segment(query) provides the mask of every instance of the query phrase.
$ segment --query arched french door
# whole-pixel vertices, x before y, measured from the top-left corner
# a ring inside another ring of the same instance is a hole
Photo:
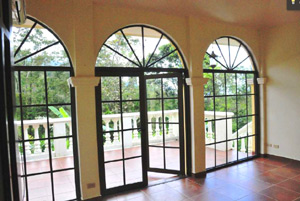
[[[102,46],[98,56],[95,70],[96,76],[101,76],[101,82],[96,90],[99,158],[101,193],[106,194],[147,185],[148,181],[147,172],[166,173],[184,175],[185,171],[184,128],[184,94],[188,92],[184,79],[188,74],[181,52],[171,39],[159,30],[145,25],[135,25],[122,28],[111,35]]]
[[[75,109],[75,104],[74,89],[70,87],[67,81],[69,77],[74,75],[72,64],[67,51],[60,39],[47,27],[33,18],[28,17],[24,25],[14,25],[12,30],[14,65],[13,64],[15,94],[14,109],[14,119],[18,157],[18,162],[20,182],[19,181],[20,190],[24,191],[24,200],[78,200],[80,197],[79,192],[77,151]]]
[[[204,94],[205,104],[205,131],[206,153],[206,167],[208,170],[256,157],[259,152],[259,90],[257,82],[258,73],[253,56],[247,47],[238,39],[231,37],[222,37],[215,40],[207,49],[203,64],[203,77],[208,78],[208,82],[205,86]]]

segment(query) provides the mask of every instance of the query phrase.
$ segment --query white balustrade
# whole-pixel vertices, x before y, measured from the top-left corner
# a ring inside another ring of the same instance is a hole
[[[164,122],[170,124],[162,124],[162,111],[152,111],[147,113],[148,117],[148,139],[150,144],[162,143],[163,125],[165,132],[165,142],[178,141],[179,139],[179,124],[172,124],[174,123],[178,123],[178,110],[166,110],[164,113],[165,118]],[[105,131],[113,131],[105,134],[104,150],[109,150],[120,149],[122,139],[120,135],[121,133],[116,130],[121,130],[120,114],[110,114],[102,116],[105,127],[103,127]],[[134,129],[123,132],[124,136],[124,148],[132,147],[141,145],[140,132],[137,128],[140,121],[140,113],[137,112],[133,113],[123,113],[123,129]],[[23,120],[24,130],[24,139],[26,140],[30,139],[48,138],[47,119],[32,120]],[[25,149],[27,161],[39,160],[48,158],[49,145],[47,139],[42,144],[40,139],[31,142],[27,141],[25,143]],[[206,143],[212,143],[215,141],[214,137],[217,137],[217,141],[226,140],[226,120],[221,120],[219,121],[215,121],[215,127],[210,121],[206,125]],[[73,137],[69,138],[69,146],[67,146],[66,138],[57,139],[52,141],[55,148],[51,147],[53,158],[68,156],[72,154],[73,144]],[[53,137],[67,136],[67,125],[69,128],[69,134],[72,134],[72,129],[71,118],[54,118],[49,120],[49,124],[53,126]],[[237,133],[232,133],[232,119],[227,119],[227,130],[228,140],[236,138]],[[210,111],[205,111],[205,119],[207,120],[214,119],[214,113]],[[243,136],[247,135],[247,124],[239,130],[239,136]],[[225,118],[227,114],[224,112],[216,112],[216,118]],[[247,141],[242,140],[241,145],[241,151],[246,151]],[[227,148],[228,149],[236,149],[237,145],[233,146],[232,141]],[[21,126],[21,121],[15,121],[16,128]],[[226,150],[226,145],[217,147],[222,151]],[[251,138],[249,138],[248,146],[250,150],[252,145]],[[35,131],[29,136],[29,128]],[[233,113],[228,112],[227,117],[232,117]],[[249,122],[248,127],[252,129],[252,122]],[[44,130],[44,136],[42,136],[41,130]],[[213,135],[217,130],[217,136]]]

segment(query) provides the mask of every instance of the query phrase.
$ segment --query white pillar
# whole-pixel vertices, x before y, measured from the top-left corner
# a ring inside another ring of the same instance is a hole
[[[55,139],[54,142],[55,153],[55,157],[59,157],[66,156],[67,154],[66,139]],[[53,133],[54,137],[66,136],[66,130],[65,123],[53,123]]]
[[[74,88],[75,86],[76,92],[77,129],[78,143],[79,167],[82,199],[87,199],[99,196],[100,194],[100,189],[98,160],[97,129],[96,125],[95,92],[95,86],[99,85],[100,78],[96,77],[89,77],[85,76],[83,77],[72,77],[68,80]],[[95,184],[95,188],[88,188],[88,184],[92,183]],[[81,69],[88,69],[88,67],[95,68],[92,66],[81,66]]]

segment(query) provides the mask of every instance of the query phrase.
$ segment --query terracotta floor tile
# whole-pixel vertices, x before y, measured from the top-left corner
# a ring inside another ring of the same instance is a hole
[[[280,167],[270,171],[271,172],[275,174],[277,174],[283,177],[290,178],[294,177],[298,175],[300,175],[300,171],[297,171],[293,169],[284,167]]]
[[[231,201],[234,200],[230,198],[225,196],[224,195],[217,192],[211,191],[209,192],[207,192],[190,198],[190,200],[199,201]]]
[[[271,198],[260,194],[252,193],[243,198],[238,200],[239,201],[273,201],[275,200]]]
[[[190,197],[198,195],[205,192],[209,191],[209,188],[206,187],[196,183],[190,183],[183,186],[179,186],[174,188],[173,189],[179,192],[187,197]]]
[[[230,184],[230,183],[220,179],[216,177],[212,177],[210,178],[206,178],[196,179],[195,182],[207,187],[207,188],[214,189],[222,187],[226,185]]]
[[[273,186],[261,192],[260,193],[266,196],[270,197],[279,201],[292,201],[299,198],[300,196],[300,194],[295,192],[284,189],[277,186]]]
[[[276,185],[286,189],[294,191],[298,193],[300,193],[300,182],[293,180],[289,180],[285,181],[281,183],[280,183]]]
[[[215,189],[214,190],[214,191],[230,198],[234,200],[237,200],[242,198],[252,193],[252,191],[248,190],[237,185],[231,184]]]
[[[291,179],[298,181],[299,183],[300,181],[300,175],[298,176],[297,176]]]
[[[186,199],[187,197],[175,190],[171,189],[169,189],[155,193],[153,193],[149,194],[149,196],[151,200],[164,201],[171,201],[169,200],[176,201],[181,201]]]
[[[262,181],[255,179],[251,179],[247,180],[243,180],[239,182],[235,183],[238,185],[245,188],[257,193],[268,188],[272,186],[272,184]]]
[[[282,182],[285,180],[287,180],[287,178],[280,176],[276,174],[269,172],[267,172],[262,174],[258,176],[257,175],[257,179],[268,183],[275,184]]]

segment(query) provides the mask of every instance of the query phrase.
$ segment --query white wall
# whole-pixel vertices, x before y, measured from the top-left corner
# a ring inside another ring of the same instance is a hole
[[[266,143],[274,145],[272,147],[267,146],[266,149],[267,153],[274,155],[300,160],[300,23],[295,23],[278,27],[270,28],[264,30],[264,37],[265,41],[264,46],[265,58],[266,74],[268,81],[266,85]],[[279,145],[279,149],[274,148],[275,145]]]

